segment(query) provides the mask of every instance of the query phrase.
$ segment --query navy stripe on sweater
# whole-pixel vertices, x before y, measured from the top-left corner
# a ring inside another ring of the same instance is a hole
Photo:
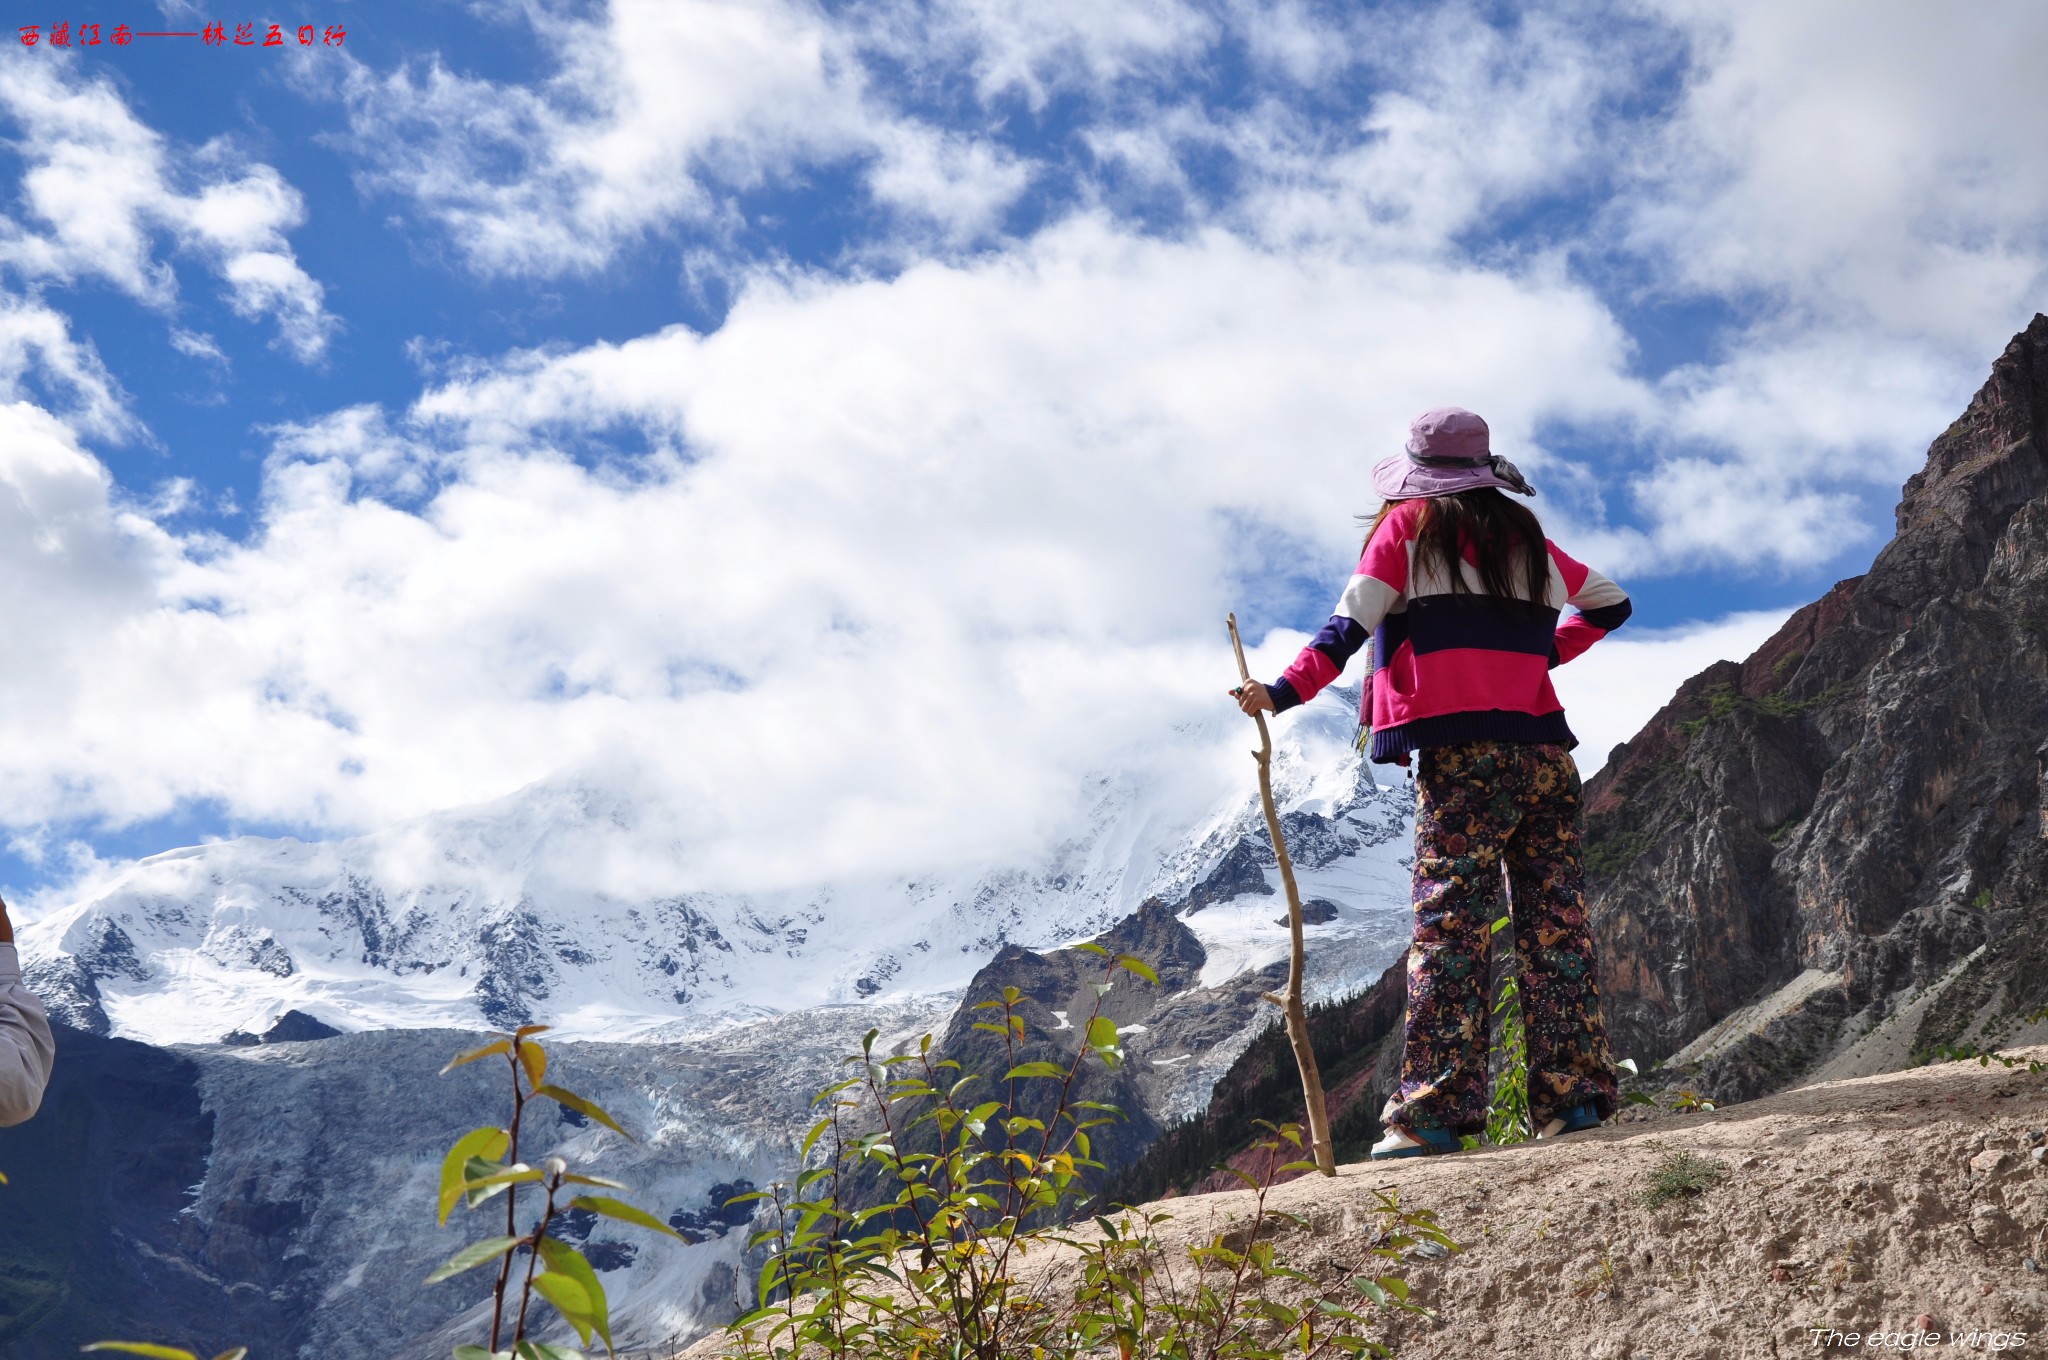
[[[1455,649],[1477,649],[1547,656],[1552,648],[1559,612],[1548,605],[1484,595],[1438,594],[1411,599],[1406,609],[1408,638],[1416,655]]]
[[[1401,763],[1400,758],[1418,749],[1482,740],[1493,740],[1534,744],[1558,744],[1570,749],[1578,744],[1561,710],[1540,716],[1499,709],[1456,713],[1414,721],[1394,727],[1372,731],[1368,756],[1374,763]]]

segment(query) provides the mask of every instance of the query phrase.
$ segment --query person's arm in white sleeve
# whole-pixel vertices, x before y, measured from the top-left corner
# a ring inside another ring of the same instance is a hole
[[[0,1126],[18,1125],[33,1116],[39,1107],[54,1064],[55,1042],[43,1006],[22,982],[19,960],[4,902],[0,902]]]

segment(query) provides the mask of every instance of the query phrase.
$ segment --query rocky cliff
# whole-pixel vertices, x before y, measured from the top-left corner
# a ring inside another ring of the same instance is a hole
[[[1664,1067],[1651,1084],[1680,1083],[1732,1102],[1804,1082],[1896,1070],[1943,1050],[2048,1038],[2048,1022],[2029,1018],[2048,1003],[2048,316],[2037,316],[1997,360],[1989,380],[1904,487],[1895,535],[1867,571],[1803,608],[1745,662],[1722,661],[1695,676],[1587,785],[1589,902],[1601,945],[1607,1015],[1617,1054]],[[1299,1088],[1277,1029],[1258,1038],[1216,1084],[1206,1111],[1173,1127],[1110,1186],[1111,1198],[1130,1200],[1236,1183],[1205,1172],[1224,1159],[1242,1166],[1255,1119],[1301,1121]],[[1329,1084],[1341,1153],[1357,1156],[1379,1133],[1377,1110],[1398,1079],[1405,977],[1397,964],[1366,993],[1319,1009],[1316,1048]]]
[[[2048,995],[2048,829],[2042,768],[2048,725],[2048,316],[2037,316],[1996,361],[1988,381],[1903,488],[1894,536],[1865,573],[1799,611],[1746,662],[1722,662],[1694,677],[1587,787],[1591,895],[1617,1052],[1692,1067],[1698,1083],[1724,1098],[1743,1098],[1808,1077],[1902,1065],[1935,1046],[2006,1038]]]

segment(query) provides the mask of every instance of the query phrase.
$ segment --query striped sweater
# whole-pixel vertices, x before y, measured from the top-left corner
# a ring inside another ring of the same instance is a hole
[[[1542,602],[1489,596],[1469,558],[1461,567],[1471,593],[1452,594],[1447,578],[1418,572],[1415,528],[1422,501],[1399,503],[1378,526],[1328,623],[1268,690],[1278,712],[1306,702],[1334,680],[1370,637],[1373,666],[1360,717],[1371,728],[1370,757],[1374,762],[1408,764],[1409,751],[1481,739],[1576,745],[1547,672],[1573,658],[1628,619],[1631,607],[1627,595],[1611,581],[1547,543],[1551,574]],[[1560,621],[1565,605],[1579,612]]]

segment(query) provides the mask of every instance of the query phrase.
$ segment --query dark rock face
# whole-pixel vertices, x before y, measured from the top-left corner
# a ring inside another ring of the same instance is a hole
[[[295,1009],[287,1011],[260,1035],[238,1030],[223,1036],[221,1043],[234,1048],[286,1042],[305,1042],[337,1037],[341,1031],[304,1012]]]
[[[1326,924],[1339,918],[1340,910],[1336,904],[1324,898],[1314,898],[1303,901],[1302,908],[1303,921],[1305,925]],[[1284,915],[1276,919],[1276,924],[1286,926],[1290,924],[1290,918]]]
[[[1241,1188],[1240,1180],[1211,1170],[1224,1162],[1262,1178],[1273,1170],[1245,1153],[1263,1134],[1256,1122],[1307,1124],[1299,1071],[1283,1029],[1277,1021],[1253,1040],[1213,1089],[1206,1111],[1171,1127],[1139,1157],[1110,1180],[1101,1197],[1103,1204],[1142,1203],[1178,1193]],[[1392,965],[1366,992],[1308,1008],[1310,1038],[1324,1086],[1337,1160],[1361,1161],[1383,1132],[1378,1113],[1399,1082],[1406,986],[1405,961]]]
[[[1725,1099],[1753,1095],[1795,1079],[1891,1014],[1909,993],[1962,966],[1920,1025],[1919,1046],[1990,1034],[2004,1021],[2048,1001],[2048,779],[2036,754],[2048,725],[2048,317],[2040,316],[2009,345],[1964,415],[1932,444],[1925,468],[1906,482],[1894,536],[1864,576],[1844,582],[1796,614],[1745,663],[1721,662],[1698,675],[1587,786],[1590,905],[1601,945],[1609,1025],[1619,1054],[1664,1059],[1738,1008],[1767,996],[1805,970],[1819,970],[1824,985],[1707,1063],[1700,1083]]]
[[[54,959],[32,960],[24,965],[24,979],[28,987],[42,1002],[52,1022],[89,1034],[103,1037],[111,1034],[112,1024],[104,1009],[102,995],[94,975],[73,956],[60,956]]]
[[[202,1109],[194,1064],[163,1050],[59,1026],[57,1059],[42,1110],[31,1122],[0,1132],[0,1167],[6,1171],[6,1231],[0,1234],[0,1335],[5,1355],[21,1360],[77,1355],[80,1345],[110,1337],[154,1337],[172,1329],[217,1350],[236,1341],[218,1319],[224,1287],[217,1278],[194,1285],[189,1267],[162,1251],[137,1250],[135,1242],[166,1246],[190,1235],[186,1189],[206,1178],[214,1119]],[[279,1325],[259,1293],[251,1291],[252,1319]]]
[[[1271,895],[1276,891],[1267,881],[1264,869],[1277,864],[1269,843],[1263,838],[1256,841],[1247,837],[1240,839],[1207,876],[1191,891],[1182,908],[1185,913],[1191,914],[1208,906],[1226,902],[1245,895]]]
[[[1066,1068],[1083,1046],[1090,1015],[1098,1011],[1118,1024],[1125,1059],[1112,1071],[1092,1059],[1084,1063],[1068,1099],[1112,1104],[1125,1116],[1091,1131],[1092,1154],[1110,1174],[1139,1155],[1162,1131],[1156,1112],[1168,1106],[1170,1091],[1184,1075],[1174,1069],[1239,1034],[1263,1004],[1258,994],[1285,982],[1285,962],[1208,989],[1199,984],[1207,952],[1173,906],[1155,898],[1093,941],[1112,955],[1132,955],[1147,964],[1160,979],[1157,986],[1127,971],[1111,971],[1108,958],[1078,948],[1038,952],[1007,945],[974,977],[945,1032],[934,1043],[932,1060],[959,1062],[959,1074],[979,1074],[976,1099],[997,1099],[1001,1075],[1016,1064],[1047,1060]],[[977,1022],[1001,1024],[1001,1010],[982,1007],[1012,988],[1019,994],[1014,1007],[1025,1029],[1012,1048],[999,1033],[976,1029]],[[1018,1084],[1019,1111],[1050,1122],[1055,1082],[1039,1079]],[[876,1183],[855,1186],[847,1197],[856,1204],[878,1203],[900,1187]],[[898,1140],[926,1151],[933,1145],[928,1125]],[[1106,982],[1109,989],[1098,997],[1096,985]]]

